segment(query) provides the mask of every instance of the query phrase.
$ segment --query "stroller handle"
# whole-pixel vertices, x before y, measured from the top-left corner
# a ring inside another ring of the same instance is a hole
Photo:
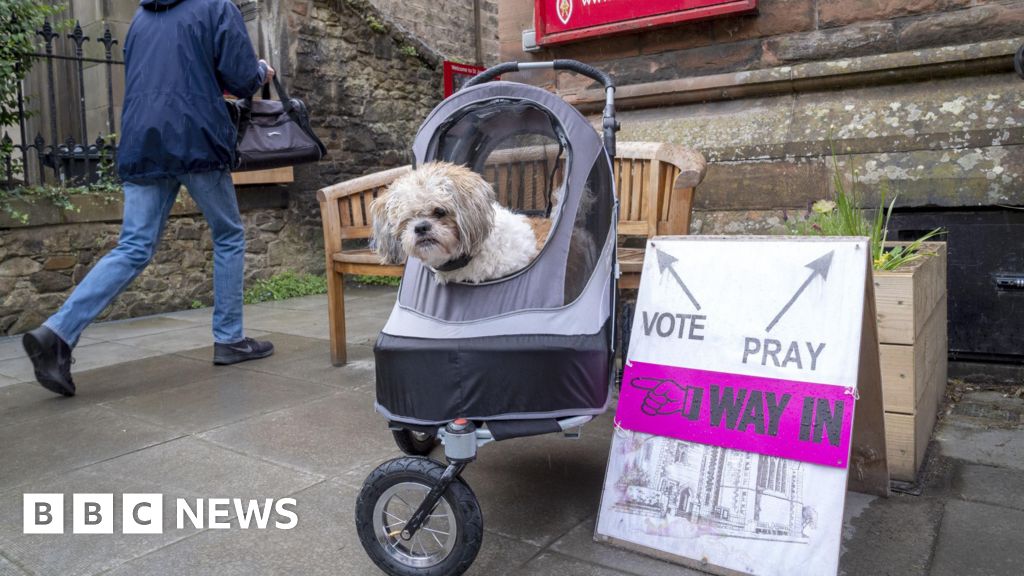
[[[1024,45],[1021,45],[1018,49],[1015,55],[1014,60],[1014,66],[1017,74],[1024,80]]]
[[[602,84],[605,90],[606,103],[603,115],[603,126],[604,146],[611,157],[615,157],[616,138],[615,133],[619,130],[620,126],[615,117],[614,95],[615,87],[612,77],[606,73],[582,62],[568,59],[558,59],[553,61],[535,62],[507,62],[491,67],[469,80],[463,87],[466,88],[487,82],[505,73],[527,70],[548,69],[571,71],[588,77]]]

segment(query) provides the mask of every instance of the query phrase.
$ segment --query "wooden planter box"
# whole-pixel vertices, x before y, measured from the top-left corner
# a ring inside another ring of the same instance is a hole
[[[939,242],[925,244],[921,252],[929,254],[897,271],[874,272],[874,280],[879,337],[887,452],[891,477],[896,480],[915,481],[917,472],[921,465],[945,390],[947,377],[947,346],[946,244]]]

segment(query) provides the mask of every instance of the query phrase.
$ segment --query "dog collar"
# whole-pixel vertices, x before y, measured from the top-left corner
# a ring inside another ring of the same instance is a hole
[[[456,258],[452,259],[435,268],[435,270],[443,272],[450,272],[464,267],[468,265],[472,258],[469,254],[464,254]]]

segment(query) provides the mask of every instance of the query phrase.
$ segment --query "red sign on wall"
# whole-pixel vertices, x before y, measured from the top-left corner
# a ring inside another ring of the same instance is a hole
[[[539,45],[550,45],[592,37],[603,36],[662,26],[684,21],[712,18],[717,16],[754,11],[757,7],[757,0],[535,0],[535,18],[536,40]]]
[[[485,68],[478,66],[459,63],[445,60],[443,63],[443,73],[444,95],[446,97],[450,96],[461,89],[466,82],[472,78],[485,70]]]

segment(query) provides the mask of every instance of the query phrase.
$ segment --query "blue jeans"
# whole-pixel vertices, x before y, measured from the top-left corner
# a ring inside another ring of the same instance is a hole
[[[144,183],[125,183],[123,224],[118,245],[100,260],[75,289],[56,314],[43,323],[73,348],[85,327],[95,319],[145,268],[153,257],[181,185],[185,186],[203,213],[211,230],[214,246],[214,295],[213,336],[216,343],[233,343],[242,339],[242,303],[245,238],[231,176],[226,170],[182,175]]]

